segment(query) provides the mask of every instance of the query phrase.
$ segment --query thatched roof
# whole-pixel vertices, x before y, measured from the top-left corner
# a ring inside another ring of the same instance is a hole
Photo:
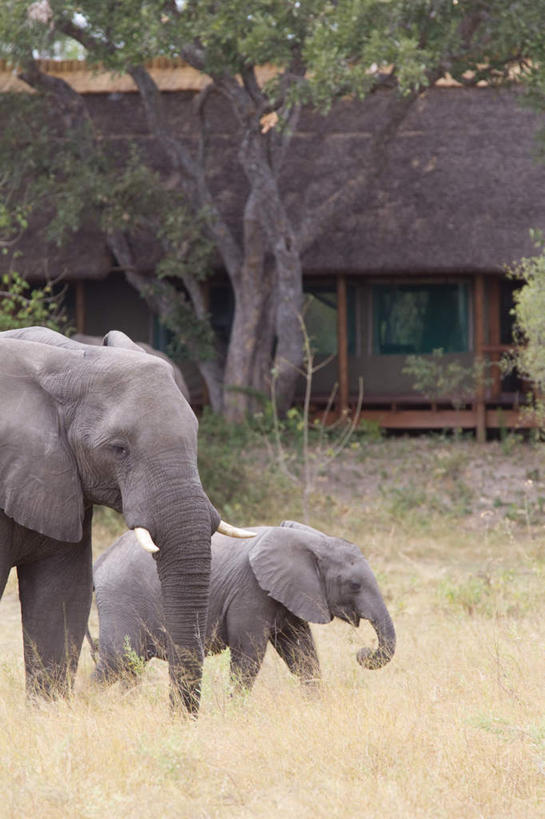
[[[519,106],[516,92],[491,88],[441,88],[433,88],[414,104],[389,151],[388,165],[377,185],[363,188],[356,204],[338,218],[303,255],[304,272],[321,275],[341,271],[357,275],[389,273],[404,274],[474,272],[500,272],[506,264],[534,251],[527,231],[532,227],[545,227],[545,166],[534,162],[535,132],[541,121],[534,113]],[[383,92],[363,102],[341,101],[327,118],[310,112],[301,118],[282,172],[282,185],[288,209],[297,222],[304,203],[313,208],[339,186],[354,178],[369,162],[371,141],[384,116],[390,92]],[[232,229],[239,235],[241,206],[248,188],[237,158],[238,128],[224,101],[213,95],[206,107],[211,135],[209,178]],[[104,277],[113,264],[103,239],[95,229],[81,231],[70,246],[60,250],[44,245],[35,226],[20,247],[24,254],[17,262],[18,269],[33,278],[63,270],[68,277]],[[90,113],[100,128],[117,140],[136,136],[160,170],[160,155],[148,133],[139,94],[117,91],[88,93],[85,97]],[[193,105],[194,91],[178,90],[164,94],[167,110],[176,131],[194,145],[197,123]],[[150,273],[159,256],[151,236],[135,239],[140,269]]]
[[[530,227],[545,227],[545,165],[535,162],[536,132],[544,120],[519,105],[516,93],[492,88],[467,89],[446,88],[431,90],[418,100],[401,128],[391,150],[387,171],[370,195],[364,191],[355,208],[304,256],[306,268],[344,269],[356,273],[392,272],[401,273],[480,271],[485,272],[501,271],[506,264],[535,251],[528,234]],[[361,106],[341,105],[328,125],[321,162],[338,178],[356,171],[359,163],[364,161],[375,118],[379,120],[382,101],[379,94]],[[287,164],[285,178],[295,178],[295,165]],[[316,186],[316,197],[323,195],[324,184]],[[294,189],[292,196],[297,199],[301,195]],[[308,142],[304,152],[313,152]]]

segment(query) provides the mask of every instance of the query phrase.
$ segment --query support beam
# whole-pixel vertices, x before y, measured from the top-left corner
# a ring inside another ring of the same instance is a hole
[[[501,372],[499,364],[501,354],[499,350],[501,340],[500,317],[500,278],[493,276],[488,282],[488,326],[489,336],[488,343],[491,348],[496,348],[489,355],[490,365],[491,393],[491,397],[496,399],[500,396],[501,390]]]
[[[483,370],[484,366],[484,278],[483,274],[476,274],[474,281],[474,330],[475,360],[477,365]],[[475,414],[476,416],[476,438],[479,443],[486,442],[486,427],[485,394],[484,378],[480,377],[477,382],[476,389]]]
[[[346,414],[348,410],[349,392],[348,349],[347,314],[347,293],[346,276],[340,273],[337,277],[337,355],[338,377],[339,389],[337,407],[340,414]]]

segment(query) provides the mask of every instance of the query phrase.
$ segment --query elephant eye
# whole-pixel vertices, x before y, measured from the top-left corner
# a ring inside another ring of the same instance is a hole
[[[119,458],[124,457],[128,451],[126,447],[120,444],[110,444],[110,448],[114,455]]]
[[[357,592],[361,590],[361,583],[358,581],[350,581],[349,583],[351,591]]]

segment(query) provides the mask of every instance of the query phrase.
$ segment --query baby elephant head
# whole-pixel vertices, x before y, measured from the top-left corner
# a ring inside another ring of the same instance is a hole
[[[361,648],[356,656],[358,661],[364,668],[377,669],[386,664],[394,654],[396,641],[395,630],[372,570],[357,546],[342,539],[327,536],[316,529],[291,521],[284,521],[280,527],[271,528],[251,546],[249,555],[251,566],[260,586],[297,616],[310,622],[326,623],[337,617],[357,627],[361,619],[367,620],[374,626],[378,639],[377,649]]]

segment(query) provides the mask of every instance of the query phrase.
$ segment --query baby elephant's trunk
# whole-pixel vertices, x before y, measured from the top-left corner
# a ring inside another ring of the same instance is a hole
[[[357,654],[357,660],[360,665],[368,669],[376,669],[380,668],[389,662],[392,658],[395,652],[396,640],[395,630],[389,614],[385,609],[380,619],[371,621],[378,638],[378,647],[374,650],[364,647],[359,650]]]

